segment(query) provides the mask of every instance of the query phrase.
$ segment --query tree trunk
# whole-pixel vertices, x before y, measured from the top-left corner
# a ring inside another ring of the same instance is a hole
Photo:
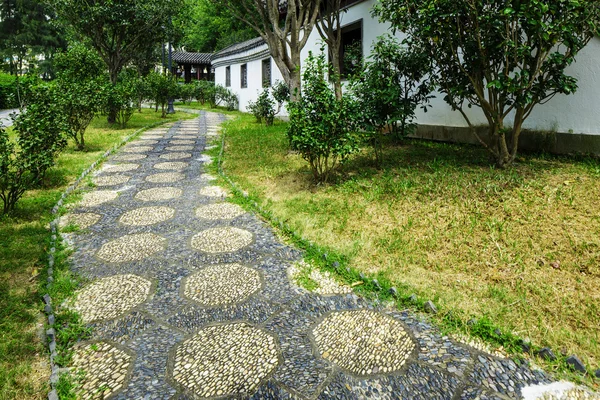
[[[78,150],[79,150],[83,151],[85,147],[84,131],[81,131],[80,134],[80,139],[77,145]]]
[[[296,95],[298,94],[299,95],[301,91],[301,74],[299,70],[299,69],[294,71],[290,74],[288,84],[290,88],[290,101],[295,101],[296,99]]]
[[[119,70],[116,66],[110,66],[109,68],[109,72],[110,80],[112,85],[111,90],[114,90],[114,88],[117,82]],[[107,122],[110,124],[114,124],[116,121],[116,116],[118,111],[114,106],[110,105],[109,106],[108,114],[107,118]]]
[[[342,90],[341,77],[340,72],[341,72],[339,55],[339,51],[333,50],[333,53],[331,53],[331,59],[333,72],[334,76],[333,77],[333,81],[335,93],[337,100],[342,100]]]
[[[294,101],[296,98],[296,90],[299,95],[301,88],[301,83],[300,60],[300,56],[298,53],[297,57],[298,61],[295,68],[290,69],[286,63],[278,57],[272,57],[280,71],[285,82],[288,86],[290,90],[290,101]]]
[[[496,141],[497,158],[496,163],[499,168],[504,168],[509,165],[510,161],[510,155],[507,144],[506,132],[505,132],[502,120],[495,122],[493,128],[493,137]]]
[[[518,107],[516,111],[513,124],[512,135],[511,147],[510,152],[509,164],[513,163],[516,157],[518,149],[518,144],[520,136],[522,129],[522,125],[524,121],[525,110],[521,107]]]

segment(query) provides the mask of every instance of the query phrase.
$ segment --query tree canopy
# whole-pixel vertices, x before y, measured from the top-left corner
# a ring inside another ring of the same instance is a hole
[[[31,0],[5,0],[0,3],[0,59],[9,61],[5,68],[12,74],[22,73],[23,64],[25,60],[30,68],[40,67],[42,73],[50,79],[53,75],[51,60],[56,52],[66,48],[66,43],[63,30],[51,22],[55,15],[50,8],[42,2]],[[41,62],[36,57],[40,55],[44,56]]]
[[[222,4],[229,9],[234,16],[249,26],[264,39],[268,46],[271,54],[284,79],[295,96],[296,89],[300,89],[301,82],[300,77],[300,70],[301,64],[300,53],[306,44],[315,24],[319,12],[320,0],[211,0],[213,4]]]
[[[138,54],[145,53],[148,49],[168,40],[175,42],[181,38],[181,27],[173,23],[183,19],[177,17],[186,10],[186,3],[182,0],[147,0],[143,1],[115,0],[50,0],[58,15],[76,35],[95,49],[108,67],[111,82],[116,83],[118,75],[122,68]]]
[[[209,0],[196,0],[191,3],[189,16],[186,20],[184,27],[185,33],[181,44],[185,47],[187,51],[206,52],[208,53],[220,50],[232,44],[250,39],[256,37],[257,33],[250,27],[233,15],[228,8],[219,2],[212,2]]]
[[[475,136],[491,152],[499,166],[510,165],[515,159],[522,125],[536,105],[545,103],[557,94],[571,94],[577,89],[576,78],[565,73],[565,69],[574,62],[577,54],[598,31],[600,0],[381,0],[374,10],[383,20],[390,21],[393,27],[407,34],[407,44],[412,46],[413,51],[422,52],[434,62],[435,71],[433,75],[448,104],[462,114]],[[481,109],[488,123],[490,140],[485,140],[477,135],[464,106],[476,106]],[[504,120],[513,118],[512,129],[505,129]]]

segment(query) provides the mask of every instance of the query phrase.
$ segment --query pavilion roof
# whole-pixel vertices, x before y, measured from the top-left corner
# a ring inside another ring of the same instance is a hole
[[[181,64],[210,64],[212,54],[208,53],[200,53],[190,52],[176,51],[178,52],[173,52],[172,56],[172,60]]]

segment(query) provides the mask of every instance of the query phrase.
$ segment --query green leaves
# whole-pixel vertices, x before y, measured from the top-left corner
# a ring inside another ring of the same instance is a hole
[[[521,126],[533,108],[557,94],[571,94],[576,88],[574,78],[565,76],[565,68],[573,62],[575,55],[590,41],[600,22],[600,0],[575,1],[561,0],[381,0],[374,10],[374,14],[392,23],[393,28],[406,32],[407,44],[424,52],[434,65],[435,71],[434,79],[448,104],[455,110],[475,106],[481,110],[489,123],[490,141],[495,144],[488,147],[497,159],[499,165],[509,164],[515,158]],[[499,136],[508,115],[515,115],[512,135]],[[471,126],[467,115],[463,115]]]
[[[101,58],[109,70],[109,76],[112,83],[116,84],[118,75],[122,68],[139,54],[146,54],[158,44],[167,41],[176,42],[181,35],[177,25],[172,23],[174,16],[176,21],[180,12],[186,9],[184,0],[149,0],[141,1],[119,0],[49,0],[64,25],[70,29],[73,36],[91,45]]]
[[[266,126],[269,126],[273,124],[275,113],[275,104],[274,100],[270,98],[269,92],[269,88],[265,88],[258,97],[256,102],[249,101],[247,108],[254,115],[258,123],[260,123],[264,121]]]
[[[47,170],[53,166],[57,156],[67,143],[64,133],[69,132],[69,124],[61,106],[60,95],[55,84],[40,83],[28,88],[29,98],[27,108],[22,109],[20,114],[14,120],[14,128],[17,133],[16,141],[11,141],[4,130],[0,129],[0,197],[3,202],[3,213],[7,213],[14,208],[17,202],[27,190],[32,189],[41,182]]]
[[[419,105],[426,110],[430,98],[431,86],[429,77],[430,69],[430,63],[426,55],[416,49],[409,51],[393,37],[386,35],[379,38],[373,45],[370,59],[366,63],[362,71],[351,79],[350,86],[352,94],[358,103],[356,114],[357,123],[366,133],[366,139],[374,147],[377,163],[381,163],[382,137],[386,130],[393,134],[397,140],[402,139],[414,128],[415,110]]]
[[[333,170],[351,154],[358,151],[359,139],[352,131],[353,125],[353,113],[356,109],[351,98],[344,96],[341,100],[337,99],[325,76],[325,72],[329,70],[323,52],[315,57],[310,51],[309,55],[305,62],[303,74],[303,90],[294,101],[290,101],[287,105],[290,121],[287,133],[291,148],[300,152],[303,158],[309,162],[313,176],[316,182],[326,182]]]
[[[151,97],[156,103],[161,105],[162,109],[162,117],[165,118],[166,114],[165,106],[170,98],[175,98],[178,94],[179,89],[177,83],[173,78],[174,77],[153,72],[146,77]]]

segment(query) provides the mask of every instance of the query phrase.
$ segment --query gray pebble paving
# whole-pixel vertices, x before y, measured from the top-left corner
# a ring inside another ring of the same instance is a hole
[[[71,213],[91,216],[84,229],[65,235],[73,247],[72,269],[88,280],[88,286],[117,276],[136,276],[147,285],[126,304],[112,312],[94,310],[95,304],[113,304],[111,299],[76,305],[90,315],[92,336],[86,349],[116,349],[114,379],[107,360],[95,370],[92,362],[82,362],[101,383],[114,381],[109,398],[124,399],[186,399],[209,398],[299,399],[519,399],[524,386],[551,382],[549,375],[508,359],[498,358],[448,338],[419,315],[383,308],[354,294],[322,295],[307,292],[290,281],[286,270],[303,257],[300,251],[282,243],[267,224],[236,206],[224,205],[227,193],[213,186],[205,171],[207,138],[226,118],[219,114],[200,112],[198,118],[174,124],[170,129],[153,129],[107,161],[111,167],[98,171],[96,181],[113,184],[110,191],[93,189]],[[127,296],[131,286],[122,284],[123,291],[113,290],[96,296]],[[89,381],[81,396],[97,389]],[[175,170],[157,173],[157,169]]]

